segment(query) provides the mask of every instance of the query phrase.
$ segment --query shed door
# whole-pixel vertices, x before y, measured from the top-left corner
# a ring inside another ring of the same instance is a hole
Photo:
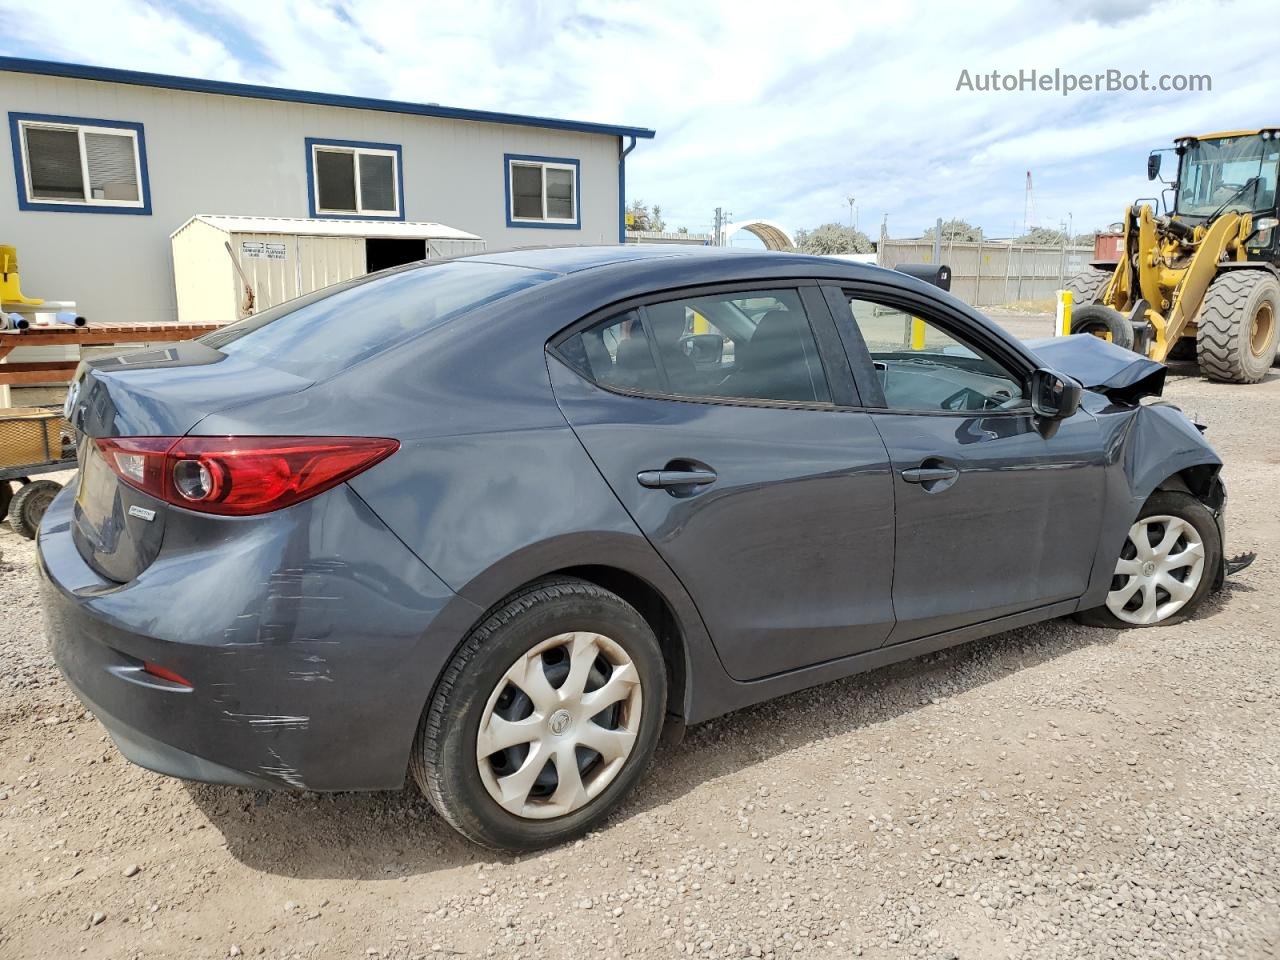
[[[298,252],[297,273],[297,294],[302,295],[333,284],[366,274],[365,239],[360,237],[301,236],[296,238]]]

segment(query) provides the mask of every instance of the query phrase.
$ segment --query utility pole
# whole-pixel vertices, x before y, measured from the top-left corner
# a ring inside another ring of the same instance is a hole
[[[1022,234],[1026,235],[1037,219],[1035,205],[1032,173],[1028,169],[1026,176],[1024,199],[1024,211],[1022,229]]]
[[[733,215],[721,207],[716,207],[714,219],[713,238],[712,243],[716,246],[720,246],[724,245],[724,228],[731,219]]]
[[[855,197],[851,195],[847,197],[850,213],[850,228],[856,230],[856,214]]]

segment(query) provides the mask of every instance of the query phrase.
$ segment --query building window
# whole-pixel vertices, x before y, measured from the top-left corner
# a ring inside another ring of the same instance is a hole
[[[150,214],[150,203],[143,126],[136,123],[41,115],[9,113],[20,210]]]
[[[580,227],[579,208],[579,161],[571,159],[509,155],[505,156],[506,170],[507,226],[555,227],[576,229]]]
[[[307,139],[310,216],[384,219],[404,219],[402,199],[401,146],[392,144],[366,143]]]

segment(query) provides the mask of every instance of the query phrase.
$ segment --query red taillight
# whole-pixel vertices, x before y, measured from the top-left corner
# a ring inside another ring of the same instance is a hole
[[[378,438],[299,437],[186,437],[180,438],[133,437],[95,440],[109,467],[126,483],[161,500],[191,510],[222,515],[242,516],[260,514],[290,506],[331,488],[388,457],[400,447],[397,440]]]
[[[149,661],[144,661],[143,666],[144,672],[170,682],[191,688],[195,687],[192,683],[182,676],[174,671]]]

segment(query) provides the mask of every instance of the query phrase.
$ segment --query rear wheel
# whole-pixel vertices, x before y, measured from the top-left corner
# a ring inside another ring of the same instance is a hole
[[[1211,590],[1222,560],[1222,545],[1216,521],[1206,506],[1187,493],[1159,490],[1150,497],[1128,532],[1119,556],[1104,605],[1079,615],[1078,619],[1090,625],[1121,628],[1169,625],[1188,618]]]
[[[15,532],[28,539],[34,539],[41,520],[48,506],[62,488],[57,482],[49,480],[38,480],[23,485],[13,497],[9,507],[10,523]]]
[[[1213,280],[1206,293],[1198,319],[1197,340],[1197,357],[1201,371],[1208,378],[1222,382],[1255,383],[1265,376],[1276,357],[1279,328],[1276,315],[1280,310],[1280,283],[1268,272],[1252,269],[1223,272]]]
[[[1086,334],[1108,340],[1126,349],[1133,350],[1134,336],[1132,323],[1123,315],[1111,308],[1100,304],[1089,304],[1077,309],[1073,308],[1071,316],[1071,334]]]
[[[1082,306],[1097,303],[1112,276],[1112,272],[1095,269],[1091,269],[1068,278],[1063,288],[1073,293],[1073,306]]]
[[[439,813],[456,829],[475,842],[498,849],[531,850],[569,840],[598,824],[639,779],[655,748],[665,713],[665,665],[653,630],[634,608],[605,589],[575,578],[538,582],[509,599],[469,636],[446,669],[424,715],[410,760],[414,779]]]
[[[3,522],[7,516],[9,508],[13,495],[13,489],[9,480],[0,480],[0,522]]]

